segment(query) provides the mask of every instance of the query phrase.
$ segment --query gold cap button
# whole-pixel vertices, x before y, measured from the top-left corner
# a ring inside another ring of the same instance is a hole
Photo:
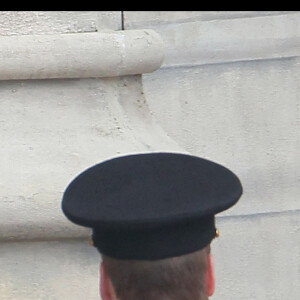
[[[94,247],[94,242],[92,238],[89,238],[89,242],[90,246]]]

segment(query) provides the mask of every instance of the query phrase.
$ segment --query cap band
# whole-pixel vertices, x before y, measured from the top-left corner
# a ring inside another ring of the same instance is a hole
[[[94,245],[100,253],[119,259],[152,260],[163,259],[169,257],[177,256],[194,252],[200,250],[205,247],[216,237],[215,216],[209,216],[204,218],[171,225],[147,229],[143,228],[110,230],[108,229],[93,229],[93,237]]]

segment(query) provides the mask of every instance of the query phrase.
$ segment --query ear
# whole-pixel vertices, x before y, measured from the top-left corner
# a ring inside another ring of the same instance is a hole
[[[117,299],[110,279],[105,269],[103,262],[101,262],[100,271],[100,290],[101,298],[104,300],[115,300]]]
[[[208,297],[212,296],[215,290],[215,278],[214,269],[213,258],[211,253],[209,253],[208,256],[208,262],[206,278],[207,286],[207,295]]]

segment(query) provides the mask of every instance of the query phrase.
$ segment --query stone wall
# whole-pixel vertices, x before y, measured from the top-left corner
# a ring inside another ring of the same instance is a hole
[[[21,78],[19,74],[27,69],[9,68],[3,55],[0,62],[2,70],[14,70],[14,77],[6,77],[3,71],[0,83],[1,164],[0,243],[0,299],[90,299],[99,299],[99,254],[87,243],[90,231],[69,223],[61,213],[60,202],[64,186],[81,170],[108,157],[142,151],[184,151],[216,161],[227,166],[239,175],[244,185],[244,195],[238,205],[216,218],[222,236],[213,243],[217,282],[216,294],[211,299],[254,300],[266,300],[297,299],[299,293],[300,247],[299,157],[299,96],[300,13],[285,11],[146,11],[108,11],[61,12],[33,11],[2,11],[0,15],[0,42],[11,38],[19,43],[0,44],[1,54],[8,52],[34,60],[33,52],[22,46],[21,40],[50,41],[56,36],[85,38],[87,33],[115,35],[122,29],[139,32],[144,37],[145,30],[153,30],[160,35],[164,43],[165,58],[159,70],[159,63],[145,74],[114,74],[109,77],[98,71],[92,77],[79,75],[85,70],[75,68],[80,60],[79,56],[68,56],[77,75],[73,78],[53,77],[40,68],[35,70],[35,77]],[[127,53],[117,41],[112,49]],[[63,37],[60,47],[72,48]],[[157,58],[161,57],[161,49],[157,46]],[[57,60],[50,61],[49,67]]]

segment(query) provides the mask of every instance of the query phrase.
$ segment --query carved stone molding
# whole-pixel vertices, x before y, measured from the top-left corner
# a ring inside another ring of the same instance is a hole
[[[162,40],[158,34],[152,30],[138,30],[118,31],[106,30],[108,31],[81,33],[41,35],[0,36],[0,80],[40,79],[61,78],[71,78],[110,77],[140,74],[152,72],[159,68],[163,61],[164,57],[164,49]]]

